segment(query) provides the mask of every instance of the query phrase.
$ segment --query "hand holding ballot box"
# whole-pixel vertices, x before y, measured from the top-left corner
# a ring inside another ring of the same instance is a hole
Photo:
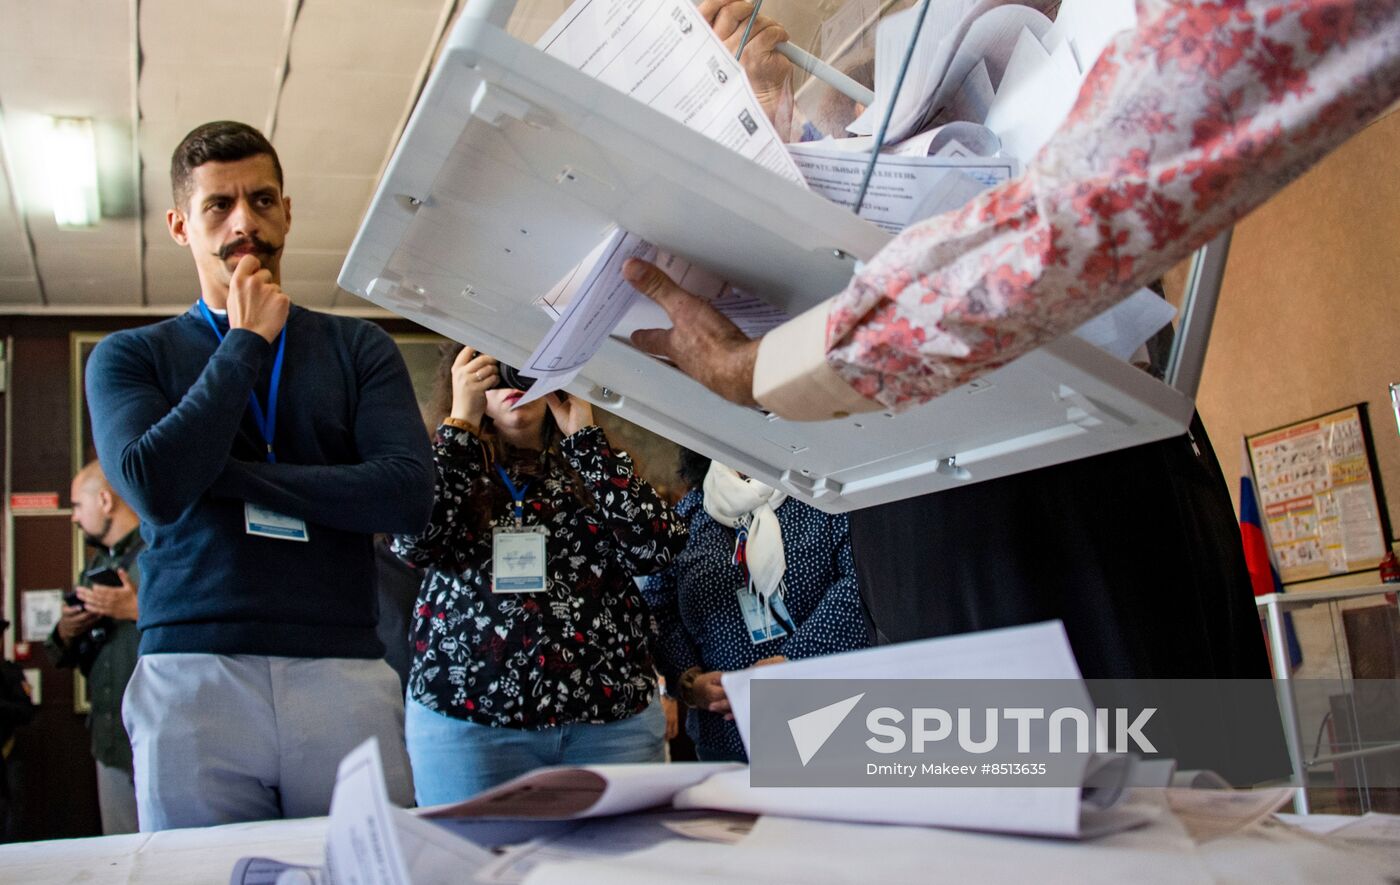
[[[745,82],[745,69],[687,0],[641,4],[578,0],[547,28],[535,20],[475,17],[512,4],[469,5],[455,27],[383,180],[341,275],[342,286],[428,327],[519,365],[531,364],[541,391],[560,388],[833,513],[971,483],[1178,434],[1191,416],[1191,401],[1101,348],[1104,339],[1066,337],[932,403],[901,413],[836,416],[821,422],[790,422],[760,408],[727,403],[672,366],[636,347],[629,334],[667,321],[620,278],[622,256],[641,255],[701,294],[750,337],[801,316],[837,291],[901,229],[927,214],[952,211],[986,187],[1015,177],[1024,159],[1008,153],[986,120],[1020,100],[996,90],[1007,70],[1030,78],[1040,68],[1028,41],[1058,37],[1037,10],[1015,3],[978,25],[1004,3],[971,4],[950,33],[972,34],[975,43],[937,44],[943,68],[968,87],[944,90],[953,109],[928,110],[937,125],[875,152],[868,137],[830,139],[807,115],[828,106],[828,87],[794,67],[792,120],[770,118]],[[861,73],[843,54],[869,37],[876,108],[880,103],[890,56],[880,36],[896,12],[887,4],[851,6],[840,29],[822,31],[823,18],[790,3],[789,41],[838,68]],[[872,185],[858,215],[853,211],[861,158],[878,155],[876,182],[911,174],[912,191]],[[1097,51],[1088,35],[1062,34],[1063,55]],[[846,96],[844,127],[865,115]],[[515,37],[523,27],[537,42],[533,48]],[[775,2],[762,15],[784,12]]]

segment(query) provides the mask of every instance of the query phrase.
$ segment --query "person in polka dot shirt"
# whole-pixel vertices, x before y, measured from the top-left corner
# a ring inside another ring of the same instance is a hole
[[[688,545],[664,571],[646,580],[642,592],[653,610],[658,634],[652,650],[668,691],[688,704],[687,730],[702,761],[745,760],[746,755],[719,679],[721,673],[784,660],[813,657],[867,647],[868,633],[858,590],[846,516],[824,513],[688,451],[682,457],[681,475],[692,486],[676,507],[677,516],[689,524]]]

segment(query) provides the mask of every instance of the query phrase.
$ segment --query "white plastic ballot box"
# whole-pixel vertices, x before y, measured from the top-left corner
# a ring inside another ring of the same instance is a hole
[[[554,322],[536,303],[617,226],[685,258],[796,316],[844,288],[857,262],[869,259],[891,238],[889,232],[511,35],[505,24],[513,3],[470,0],[448,38],[381,182],[338,280],[343,288],[435,331],[519,366]],[[925,405],[899,414],[872,413],[818,423],[793,422],[721,400],[677,369],[612,337],[566,389],[602,408],[829,511],[839,512],[951,488],[1182,434],[1194,408],[1190,398],[1085,341],[1068,336]]]

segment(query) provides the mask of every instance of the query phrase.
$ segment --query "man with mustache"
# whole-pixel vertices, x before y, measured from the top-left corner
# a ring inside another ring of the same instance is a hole
[[[280,287],[281,259],[292,216],[276,151],[261,133],[243,123],[215,122],[196,128],[176,147],[170,168],[174,207],[166,214],[171,237],[194,256],[201,292],[193,308],[172,320],[111,335],[94,350],[85,376],[98,453],[112,484],[143,519],[140,657],[122,708],[134,755],[141,830],[327,814],[338,761],[353,747],[372,735],[380,742],[391,799],[412,802],[399,684],[378,638],[372,534],[417,532],[429,516],[434,488],[430,453],[406,368],[390,336],[371,323],[296,308]]]
[[[99,808],[104,835],[137,832],[137,813],[130,743],[120,715],[123,694],[136,664],[139,635],[137,628],[139,572],[136,561],[145,545],[139,533],[139,517],[110,487],[98,462],[92,461],[79,471],[71,483],[72,523],[79,528],[92,552],[75,586],[76,600],[65,604],[59,621],[45,645],[56,667],[79,669],[86,678],[91,697],[88,724],[91,734],[91,750],[96,763]],[[119,575],[120,587],[97,582],[88,577],[105,568]]]

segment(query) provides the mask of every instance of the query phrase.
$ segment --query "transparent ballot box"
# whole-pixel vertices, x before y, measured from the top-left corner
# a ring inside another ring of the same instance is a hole
[[[1141,316],[1168,322],[1155,295],[1137,299],[1132,320],[1088,326],[930,403],[907,410],[800,423],[728,403],[668,364],[631,346],[630,330],[666,325],[665,316],[617,277],[623,256],[653,258],[688,288],[711,299],[753,337],[844,290],[855,271],[907,225],[953,209],[1017,175],[1067,112],[1094,57],[1125,22],[1104,10],[1133,11],[1131,0],[1044,4],[768,0],[760,12],[783,25],[789,39],[772,50],[794,63],[777,91],[763,77],[784,64],[749,71],[733,57],[743,32],[721,43],[690,0],[582,0],[578,3],[468,0],[453,26],[383,178],[339,278],[342,288],[550,382],[636,424],[831,511],[843,511],[989,479],[1181,434],[1192,414],[1192,398],[1130,364],[1131,352],[1147,334]],[[761,22],[747,35],[752,47],[775,35]]]
[[[1286,592],[1255,597],[1268,641],[1272,667],[1279,689],[1280,706],[1297,793],[1294,806],[1301,812],[1354,814],[1375,811],[1400,814],[1400,608],[1396,596],[1400,583],[1352,586],[1350,581],[1294,585]]]

